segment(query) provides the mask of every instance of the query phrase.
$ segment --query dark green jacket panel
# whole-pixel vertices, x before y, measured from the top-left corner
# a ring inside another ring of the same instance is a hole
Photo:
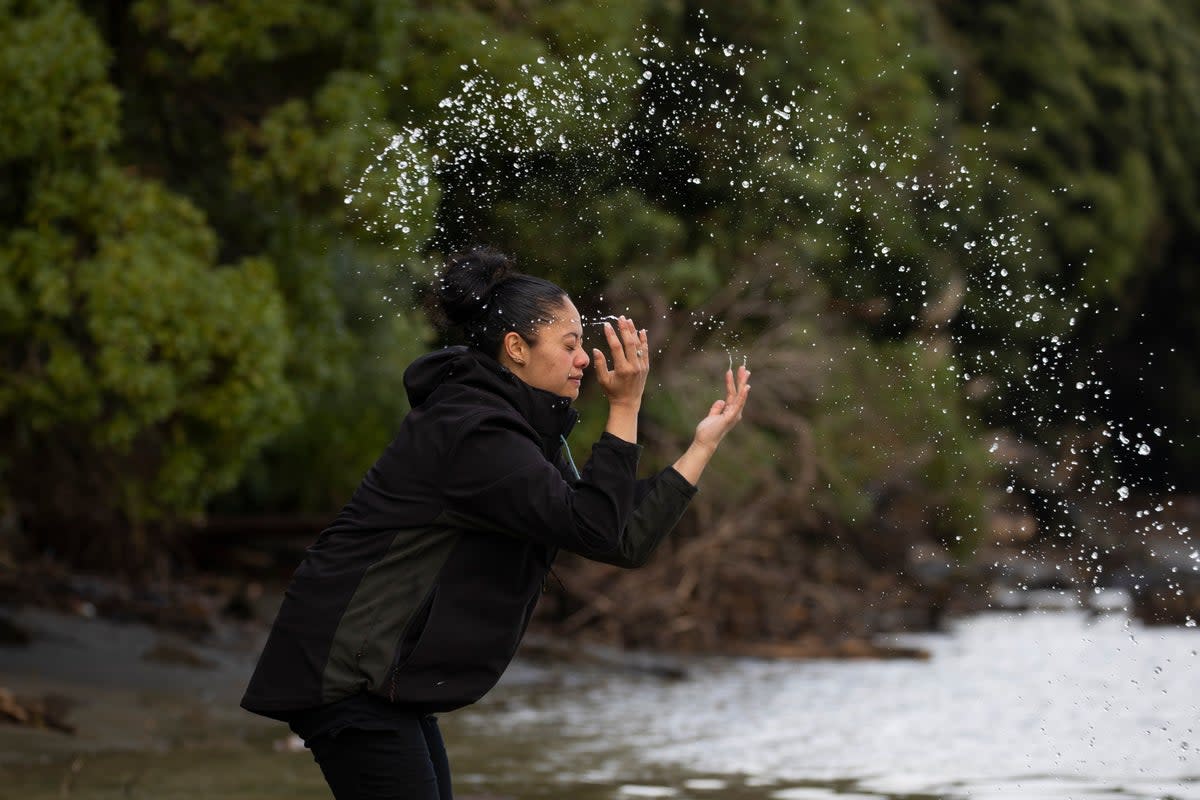
[[[447,711],[475,702],[496,684],[514,655],[540,595],[553,553],[540,543],[490,533],[464,530],[458,546],[452,551],[438,577],[427,618],[411,650],[398,659],[382,695],[408,708],[431,711]]]
[[[356,536],[335,537],[324,533],[308,550],[305,558],[293,575],[242,703],[249,710],[268,716],[284,719],[280,712],[319,705],[324,701],[321,680],[342,615],[353,597],[366,570],[386,552],[392,543],[393,534],[363,533]]]
[[[322,676],[322,700],[327,703],[342,699],[363,690],[378,692],[387,680],[398,649],[403,647],[404,637],[436,583],[439,573],[460,537],[460,531],[443,527],[411,529],[397,532],[388,551],[365,571],[341,618]]]

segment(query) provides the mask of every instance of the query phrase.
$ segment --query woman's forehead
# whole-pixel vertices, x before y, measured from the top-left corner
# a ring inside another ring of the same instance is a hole
[[[564,335],[574,332],[582,336],[582,326],[579,312],[570,300],[565,300],[549,319],[547,326],[554,329]]]

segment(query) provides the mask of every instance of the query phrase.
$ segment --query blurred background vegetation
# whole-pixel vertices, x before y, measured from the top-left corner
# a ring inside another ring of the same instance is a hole
[[[830,537],[832,551],[882,565],[919,539],[961,554],[1029,512],[1050,532],[1065,513],[1051,498],[1127,483],[1151,491],[1197,491],[1200,390],[1200,10],[1164,0],[993,0],[913,4],[904,0],[747,0],[742,3],[425,0],[0,0],[0,509],[15,552],[87,565],[141,570],[170,548],[174,533],[207,515],[330,514],[341,506],[406,412],[400,374],[413,357],[443,342],[422,310],[418,291],[445,250],[486,241],[515,255],[523,269],[559,281],[585,310],[632,314],[659,346],[644,428],[651,465],[666,464],[683,445],[731,356],[747,356],[757,387],[745,428],[725,449],[682,535]],[[396,221],[382,185],[343,199],[391,136],[434,119],[468,74],[514,84],[540,58],[550,72],[603,52],[595,69],[641,73],[635,50],[651,31],[661,44],[654,55],[677,80],[605,80],[613,119],[692,115],[664,137],[627,138],[611,161],[581,160],[581,151],[535,150],[518,171],[502,147],[467,172],[440,171],[432,190]],[[715,126],[714,93],[786,101],[779,87],[800,88],[789,145],[760,129]],[[1117,419],[1129,431],[1166,430],[1148,457],[1095,454]],[[896,181],[948,184],[968,174],[975,202],[941,209]],[[577,451],[603,426],[602,398],[584,395]],[[684,175],[722,176],[732,169],[755,181],[755,193],[710,179],[686,192]],[[692,52],[704,37],[754,54],[740,62]],[[875,169],[857,150],[901,136],[894,159]],[[973,257],[964,243],[1019,235],[1020,244]],[[1022,294],[1035,297],[1046,323],[1023,325]],[[717,567],[693,559],[692,584]]]

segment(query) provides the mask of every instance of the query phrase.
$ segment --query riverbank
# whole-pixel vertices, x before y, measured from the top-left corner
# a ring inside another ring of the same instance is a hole
[[[996,515],[972,547],[952,553],[914,513],[911,503],[889,502],[890,514],[855,528],[811,512],[797,520],[772,511],[781,498],[770,496],[749,517],[702,525],[689,517],[643,569],[623,570],[560,552],[532,621],[526,651],[553,659],[597,660],[621,666],[611,653],[630,651],[802,659],[923,658],[922,650],[882,640],[890,634],[939,630],[950,620],[993,608],[1011,608],[1028,590],[1056,590],[1083,607],[1095,607],[1097,593],[1113,588],[1125,593],[1124,609],[1147,624],[1200,625],[1200,499],[1182,496],[1158,504],[1153,526],[1101,504],[1089,509],[1074,537],[1049,536],[1030,513]],[[142,622],[196,641],[239,623],[268,625],[286,581],[320,523],[310,517],[214,518],[177,536],[174,557],[158,579],[127,580],[76,571],[45,556],[19,559],[0,547],[0,604],[41,607],[86,617]],[[7,626],[0,616],[0,642],[18,643],[33,632]],[[188,658],[185,647],[159,653],[164,658]]]

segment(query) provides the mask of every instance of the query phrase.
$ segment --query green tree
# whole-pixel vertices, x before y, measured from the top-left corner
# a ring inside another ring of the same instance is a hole
[[[106,79],[109,54],[91,21],[68,2],[36,5],[6,3],[0,21],[5,137],[1,150],[4,231],[0,243],[0,339],[6,362],[0,378],[0,485],[5,502],[15,508],[39,542],[69,556],[134,565],[149,554],[148,525],[202,509],[207,499],[235,484],[246,461],[294,415],[294,398],[280,377],[290,341],[271,264],[254,258],[220,266],[216,235],[194,204],[114,160],[110,152],[118,129],[117,94]]]
[[[993,474],[978,446],[981,407],[962,394],[978,389],[988,421],[1049,442],[1086,419],[1123,414],[1187,434],[1200,383],[1187,342],[1197,341],[1196,284],[1198,19],[1191,8],[1159,2],[1119,6],[1104,0],[915,5],[897,0],[753,0],[730,7],[656,0],[621,4],[291,0],[272,4],[175,0],[0,2],[0,220],[0,322],[9,368],[0,383],[5,493],[27,519],[49,508],[112,521],[163,519],[203,506],[241,512],[333,509],[344,500],[403,416],[402,368],[436,340],[418,300],[443,252],[484,241],[514,252],[523,267],[562,283],[588,312],[636,311],[671,356],[655,363],[663,385],[688,395],[647,405],[650,460],[666,458],[685,433],[694,376],[736,353],[788,363],[787,393],[763,403],[722,474],[722,501],[749,496],[758,480],[814,479],[810,502],[847,521],[871,513],[863,498],[908,454],[907,484],[930,499],[946,529],[968,530],[988,505]],[[1150,404],[1118,376],[1149,347],[1163,357],[1174,345],[1177,358]],[[72,479],[76,500],[42,496],[27,466],[45,463]],[[1068,389],[1095,371],[1119,390],[1106,408]],[[583,435],[598,428],[602,400],[585,395]],[[1190,453],[1175,451],[1168,475],[1193,475]],[[1124,310],[1110,319],[1080,312],[1116,301]],[[1114,356],[1108,365],[1078,355],[1101,348]],[[800,462],[817,452],[817,478]]]
[[[1107,420],[1125,420],[1133,431],[1167,427],[1177,445],[1157,447],[1150,459],[1117,453],[1125,478],[1195,491],[1200,455],[1185,443],[1200,437],[1200,373],[1194,347],[1200,339],[1196,253],[1200,244],[1200,23],[1193,5],[1152,1],[1141,3],[1007,1],[972,4],[938,3],[938,19],[947,51],[963,68],[961,101],[964,129],[993,155],[996,181],[991,214],[1034,214],[1041,231],[1033,240],[1033,254],[1009,266],[1027,269],[1057,293],[1049,301],[1079,319],[1078,329],[1068,331],[1070,362],[1052,381],[1032,380],[1033,393],[1017,399],[1030,420],[1053,420],[1052,427],[1071,430],[1074,416],[1083,412],[1093,427]],[[1111,397],[1095,389],[1099,382],[1112,392]],[[1086,302],[1092,310],[1077,313]]]

